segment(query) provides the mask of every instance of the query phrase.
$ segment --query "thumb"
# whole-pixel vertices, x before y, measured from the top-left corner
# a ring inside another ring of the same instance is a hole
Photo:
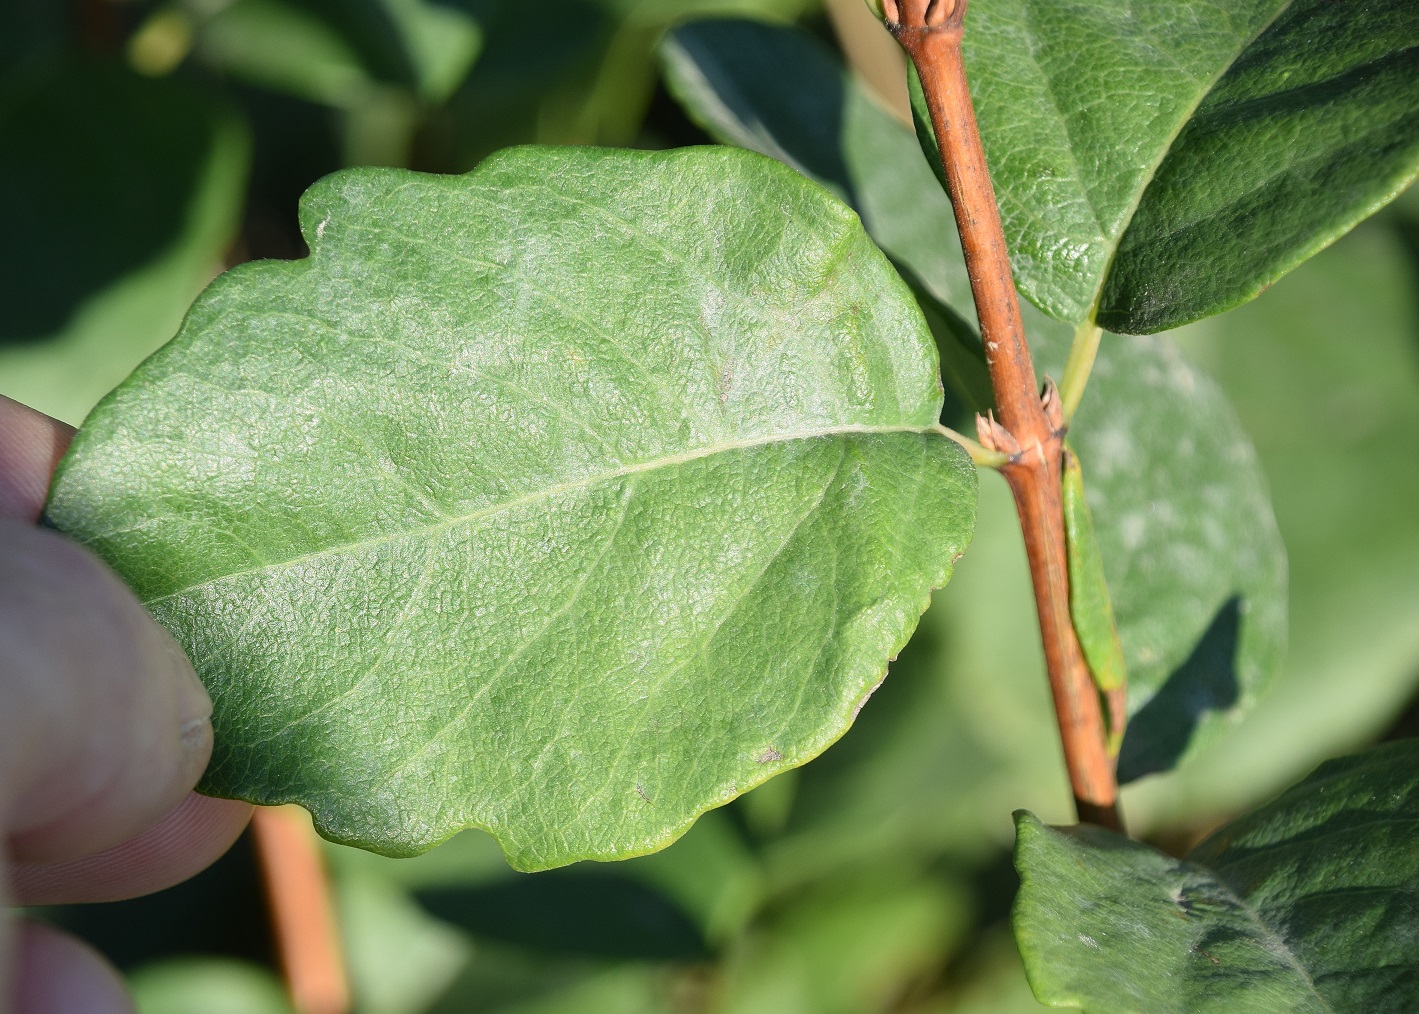
[[[8,837],[11,860],[54,862],[92,854],[130,838],[179,804],[203,772],[211,753],[210,700],[178,646],[149,616],[130,591],[90,552],[55,533],[0,519],[0,701],[0,825]]]

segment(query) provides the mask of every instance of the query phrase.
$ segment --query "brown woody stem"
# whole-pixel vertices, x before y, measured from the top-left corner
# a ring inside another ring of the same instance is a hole
[[[1114,765],[1108,753],[1106,727],[1098,694],[1074,630],[1070,612],[1061,487],[1064,422],[1058,391],[1048,382],[1042,398],[1024,332],[999,213],[968,90],[961,49],[966,0],[884,0],[887,25],[917,67],[931,115],[971,281],[998,417],[980,420],[980,437],[986,448],[1006,453],[1010,460],[1000,468],[1014,496],[1027,551],[1047,666],[1066,762],[1080,820],[1121,830]]]
[[[295,1014],[348,1014],[352,1005],[332,896],[318,838],[307,815],[297,807],[256,807],[251,826],[265,885],[274,938]]]

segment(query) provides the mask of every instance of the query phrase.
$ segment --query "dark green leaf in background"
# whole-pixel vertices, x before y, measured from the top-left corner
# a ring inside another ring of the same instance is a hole
[[[1282,674],[1257,708],[1178,777],[1138,789],[1129,814],[1171,821],[1187,813],[1207,821],[1219,820],[1279,791],[1321,761],[1382,735],[1419,687],[1419,585],[1414,578],[1419,542],[1413,504],[1419,501],[1419,458],[1396,449],[1419,446],[1419,292],[1391,214],[1384,212],[1287,277],[1256,301],[1236,311],[1195,324],[1176,335],[1187,354],[1220,381],[1261,457],[1287,550],[1289,577],[1289,646]]]
[[[1052,829],[1027,812],[1018,813],[1016,863],[1023,881],[1012,921],[1036,997],[1053,1006],[1080,1006],[1099,1014],[1245,1011],[1266,1014],[1411,1011],[1419,1001],[1419,781],[1419,742],[1407,739],[1324,765],[1273,802],[1217,831],[1181,861],[1118,835],[1092,827]]]
[[[1286,638],[1285,557],[1255,454],[1218,387],[1182,360],[1167,339],[1104,339],[1089,391],[1070,433],[1087,475],[1089,499],[1130,672],[1129,702],[1140,730],[1124,747],[1123,774],[1133,776],[1168,769],[1190,749],[1242,715],[1279,665]],[[787,162],[840,193],[858,209],[870,234],[915,282],[929,319],[939,313],[938,344],[960,408],[982,410],[979,355],[968,286],[950,207],[910,131],[876,106],[823,48],[802,32],[753,22],[727,20],[687,23],[669,34],[662,50],[670,86],[691,113],[721,140],[754,148]],[[1059,377],[1073,331],[1025,306],[1026,326],[1042,372]],[[947,421],[968,426],[965,416]]]
[[[1096,521],[1097,541],[1128,665],[1130,722],[1119,758],[1119,777],[1123,782],[1170,768],[1250,710],[1284,658],[1287,636],[1287,552],[1276,526],[1266,482],[1254,449],[1218,384],[1187,363],[1167,336],[1113,339],[1096,361],[1089,394],[1071,424],[1071,442],[1084,465],[1087,500]]]
[[[1120,5],[1073,0],[997,0],[971,8],[965,40],[967,67],[1020,289],[1045,310],[1072,323],[1087,318],[1097,298],[1099,323],[1113,332],[1151,333],[1217,313],[1246,301],[1396,195],[1419,164],[1419,7],[1407,0],[1337,3],[1326,0],[1216,0]]]
[[[941,403],[936,358],[915,303],[845,207],[775,162],[733,149],[688,149],[668,154],[521,148],[458,178],[364,169],[327,178],[308,193],[301,212],[310,260],[247,265],[224,276],[195,304],[180,334],[91,415],[56,479],[47,517],[109,560],[181,642],[214,696],[217,745],[206,790],[266,802],[301,801],[327,836],[394,854],[415,853],[470,825],[489,829],[521,869],[642,853],[666,845],[703,811],[818,753],[842,733],[966,545],[974,516],[975,472],[961,450],[934,430]]]
[[[67,59],[23,67],[0,86],[0,232],[6,237],[0,255],[5,306],[0,316],[0,392],[76,424],[91,406],[175,331],[189,302],[218,269],[239,218],[249,154],[246,131],[225,103],[209,92],[182,81],[148,79],[116,66]]]
[[[210,13],[197,4],[198,49],[209,63],[237,77],[336,106],[356,106],[380,83],[405,86],[422,100],[436,103],[445,100],[462,81],[479,50],[481,35],[477,21],[454,7],[422,0],[237,0]]]

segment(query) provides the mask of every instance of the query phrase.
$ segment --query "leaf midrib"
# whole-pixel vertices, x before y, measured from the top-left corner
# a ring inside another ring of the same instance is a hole
[[[595,472],[570,481],[549,486],[463,514],[412,528],[405,528],[350,542],[339,543],[280,561],[264,562],[257,566],[218,574],[143,601],[150,607],[196,590],[244,576],[281,570],[340,552],[352,552],[417,536],[429,536],[563,494],[589,488],[628,476],[682,465],[699,459],[750,448],[833,437],[883,434],[940,435],[940,427],[934,424],[925,426],[846,424],[713,443],[675,454],[666,455],[602,472]]]
[[[1225,880],[1218,871],[1209,866],[1187,862],[1188,866],[1201,872],[1228,897],[1256,928],[1266,941],[1272,945],[1269,949],[1280,957],[1296,972],[1307,990],[1326,1013],[1335,1014],[1335,1009],[1319,991],[1312,976],[1292,948],[1289,941],[1263,919],[1260,912],[1254,907]]]

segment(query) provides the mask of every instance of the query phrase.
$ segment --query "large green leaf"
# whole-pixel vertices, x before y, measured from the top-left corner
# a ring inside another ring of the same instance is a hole
[[[1088,493],[1130,670],[1129,700],[1139,728],[1125,745],[1121,772],[1128,777],[1164,769],[1247,710],[1279,663],[1286,637],[1285,559],[1256,455],[1217,385],[1183,362],[1167,339],[1106,339],[1096,362],[1091,390],[1070,431],[1088,477]],[[965,321],[972,315],[969,290],[950,207],[909,130],[875,106],[826,51],[803,32],[747,21],[707,21],[680,26],[667,37],[663,50],[670,87],[697,119],[722,140],[754,148],[787,162],[838,192],[857,207],[870,234],[916,282],[929,319],[937,314],[945,371],[962,408],[983,409],[978,339]],[[1026,306],[1027,329],[1041,370],[1059,377],[1072,331]]]
[[[1023,881],[1013,916],[1015,931],[1036,996],[1052,1006],[1083,1006],[1091,1012],[1257,1012],[1261,1014],[1410,1011],[1419,1003],[1419,911],[1414,890],[1419,874],[1419,743],[1408,739],[1324,765],[1273,802],[1217,831],[1182,861],[1097,827],[1049,828],[1028,812],[1018,813],[1016,863]]]
[[[310,260],[244,265],[218,280],[192,309],[180,335],[94,412],[57,475],[47,517],[109,560],[183,644],[214,696],[217,745],[205,789],[266,802],[301,801],[327,836],[394,854],[417,852],[470,825],[489,829],[521,869],[649,852],[682,833],[699,813],[817,754],[845,730],[968,540],[974,514],[975,472],[962,451],[934,429],[942,400],[934,351],[915,303],[845,207],[777,162],[731,148],[658,153],[521,148],[462,178],[359,169],[322,180],[301,205]]]
[[[995,0],[971,7],[965,39],[967,68],[1020,287],[1037,304],[1067,321],[1084,320],[1098,299],[1098,322],[1114,332],[1154,333],[1244,303],[1394,196],[1419,164],[1419,8],[1409,0],[1339,3],[1328,0],[1210,0],[1122,5],[1086,0]]]
[[[117,66],[70,60],[33,64],[8,78],[0,89],[0,184],[0,227],[7,239],[0,251],[0,273],[5,279],[5,308],[0,317],[0,392],[73,423],[175,331],[188,304],[215,272],[235,232],[243,204],[249,145],[245,129],[226,105],[203,89],[175,79],[150,80]]]

